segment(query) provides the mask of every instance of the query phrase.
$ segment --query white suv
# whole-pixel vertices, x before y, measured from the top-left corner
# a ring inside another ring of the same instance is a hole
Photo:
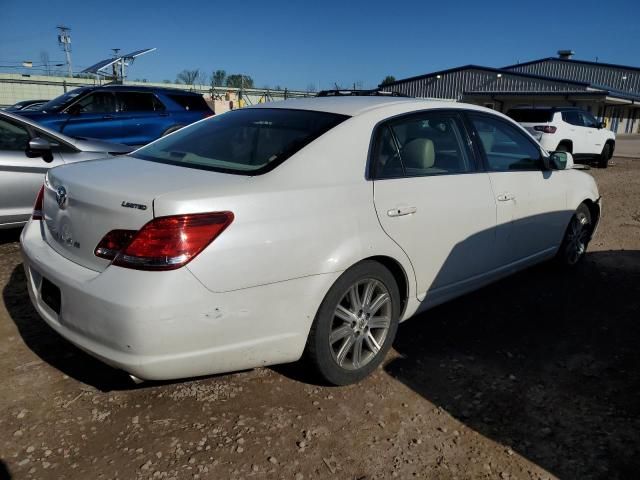
[[[519,108],[508,110],[507,115],[519,123],[537,139],[544,149],[550,152],[555,151],[566,151],[571,152],[576,160],[597,160],[599,167],[606,168],[615,148],[615,133],[605,128],[606,123],[597,121],[591,113],[580,109],[567,107],[545,108]]]

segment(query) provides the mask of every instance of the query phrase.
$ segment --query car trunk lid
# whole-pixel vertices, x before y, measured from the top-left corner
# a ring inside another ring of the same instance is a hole
[[[178,190],[205,187],[213,194],[217,186],[246,182],[249,177],[224,174],[141,160],[128,157],[83,162],[50,170],[47,176],[43,207],[45,228],[44,233],[47,243],[59,253],[70,260],[94,271],[102,271],[110,264],[109,260],[95,256],[94,252],[101,239],[111,230],[138,230],[146,223],[154,218],[154,198]]]

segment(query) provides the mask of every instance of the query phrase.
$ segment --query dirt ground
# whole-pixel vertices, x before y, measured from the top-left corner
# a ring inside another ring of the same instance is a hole
[[[573,271],[563,271],[544,264],[442,306],[401,325],[394,350],[372,377],[358,385],[341,388],[318,386],[301,365],[296,364],[178,382],[135,385],[122,373],[103,365],[67,343],[40,320],[29,303],[15,231],[1,234],[0,246],[0,478],[128,479],[325,478],[354,479],[401,478],[486,479],[628,479],[640,476],[640,160],[617,158],[609,170],[592,170],[604,198],[604,217],[585,262]]]

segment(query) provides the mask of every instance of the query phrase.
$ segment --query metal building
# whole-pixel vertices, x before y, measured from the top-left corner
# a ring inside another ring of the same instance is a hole
[[[605,121],[610,129],[618,133],[640,133],[640,68],[576,60],[572,60],[573,51],[560,51],[560,58],[547,58],[509,66],[500,69],[473,65],[468,65],[400,80],[380,87],[384,91],[393,91],[417,97],[447,99],[483,105],[504,112],[515,106],[575,106],[590,111],[601,120]]]

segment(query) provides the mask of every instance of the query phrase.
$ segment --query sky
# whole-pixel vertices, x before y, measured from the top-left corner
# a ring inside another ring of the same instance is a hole
[[[243,1],[87,0],[0,0],[0,72],[25,72],[6,67],[28,59],[38,64],[42,50],[46,51],[52,61],[64,61],[64,55],[58,46],[56,25],[63,24],[71,27],[73,67],[76,72],[111,55],[111,48],[121,48],[121,53],[154,46],[156,51],[138,59],[129,69],[128,78],[152,81],[174,80],[181,70],[198,68],[208,75],[217,69],[250,75],[257,86],[280,86],[292,89],[350,87],[357,83],[365,88],[375,88],[387,74],[402,78],[468,64],[497,67],[555,55],[558,49],[574,49],[577,59],[640,66],[640,0],[528,1],[454,0],[436,1],[312,1],[286,2],[278,0]]]

